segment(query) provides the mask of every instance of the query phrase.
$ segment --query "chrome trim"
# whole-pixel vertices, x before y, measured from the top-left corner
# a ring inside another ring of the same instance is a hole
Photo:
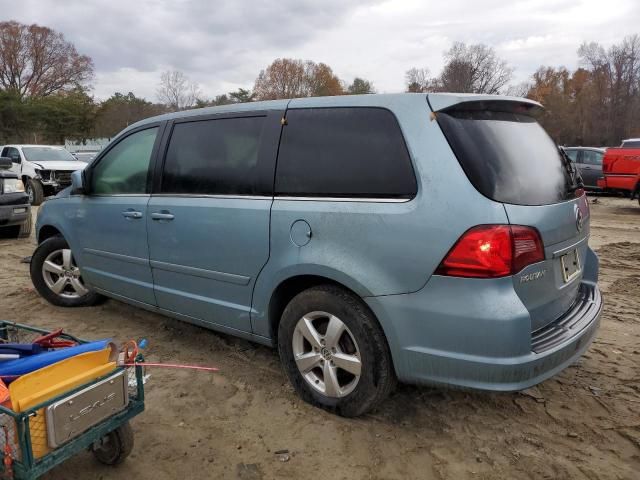
[[[556,258],[560,257],[570,251],[576,249],[580,247],[585,243],[587,243],[590,236],[590,233],[581,239],[574,243],[568,246],[559,249],[552,252],[552,258]]]
[[[225,199],[235,199],[258,200],[273,200],[273,196],[245,195],[230,195],[196,194],[180,194],[160,193],[151,195],[154,199],[155,197],[162,198],[172,197],[181,198],[202,198]]]
[[[151,268],[188,275],[240,285],[246,285],[250,282],[251,277],[223,272],[214,271],[210,270],[173,264],[165,262],[151,260],[150,262]],[[159,288],[157,284],[155,287]]]
[[[112,259],[123,261],[134,264],[148,266],[150,261],[147,259],[120,254],[93,249],[88,248],[84,248],[82,253],[85,253]]]
[[[149,197],[152,195],[148,194],[95,194],[89,193],[91,194],[84,194],[81,196],[86,196],[90,198],[93,197],[101,197],[99,198],[106,197]]]
[[[331,202],[351,202],[374,203],[405,203],[410,202],[413,198],[409,199],[399,198],[377,198],[343,197],[318,197],[296,196],[276,196],[273,200],[294,201],[308,201]]]

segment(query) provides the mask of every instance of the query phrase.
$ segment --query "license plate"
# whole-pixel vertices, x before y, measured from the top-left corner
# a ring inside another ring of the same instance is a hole
[[[48,443],[51,448],[55,448],[77,436],[91,427],[122,410],[128,405],[127,379],[126,370],[124,370],[52,404],[46,409],[47,433]]]
[[[564,282],[567,283],[571,281],[580,274],[581,270],[580,260],[577,249],[576,249],[560,257],[561,264],[563,275]]]

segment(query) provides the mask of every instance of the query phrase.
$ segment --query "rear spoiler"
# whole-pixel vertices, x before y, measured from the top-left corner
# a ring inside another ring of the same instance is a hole
[[[435,94],[428,94],[427,100],[433,112],[469,111],[470,110],[485,110],[518,113],[535,116],[543,112],[544,108],[540,103],[526,98],[506,96],[494,95],[456,94],[437,93]]]

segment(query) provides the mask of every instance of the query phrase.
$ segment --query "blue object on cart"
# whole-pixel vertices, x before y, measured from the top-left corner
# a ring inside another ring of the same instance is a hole
[[[14,360],[9,360],[4,362],[0,362],[0,377],[4,377],[5,383],[9,383],[18,376],[26,374],[44,367],[79,354],[92,351],[103,350],[110,343],[111,339],[107,339],[98,341],[85,343],[75,346],[41,353]]]
[[[23,357],[42,353],[45,351],[41,345],[37,344],[4,343],[0,343],[0,354],[17,354]]]

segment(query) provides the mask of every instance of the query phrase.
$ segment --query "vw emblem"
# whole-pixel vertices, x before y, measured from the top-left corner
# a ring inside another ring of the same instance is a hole
[[[580,208],[576,206],[576,213],[575,211],[576,219],[576,223],[577,231],[580,232],[582,231],[584,224],[584,217]]]

